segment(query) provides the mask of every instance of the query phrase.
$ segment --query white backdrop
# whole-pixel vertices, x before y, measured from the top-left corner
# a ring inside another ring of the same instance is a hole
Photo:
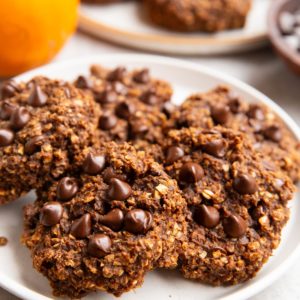
[[[293,118],[300,126],[300,78],[291,73],[270,49],[263,49],[252,53],[228,56],[206,57],[182,57],[180,58],[210,67],[234,76],[248,83],[264,93],[283,107]],[[135,52],[132,50],[115,45],[111,45],[78,32],[66,45],[60,54],[56,57],[55,61],[60,61],[73,58],[105,53]],[[279,300],[284,299],[293,300],[300,299],[300,260],[280,279],[262,293],[250,299],[253,300]],[[18,299],[0,288],[0,300],[17,300]]]

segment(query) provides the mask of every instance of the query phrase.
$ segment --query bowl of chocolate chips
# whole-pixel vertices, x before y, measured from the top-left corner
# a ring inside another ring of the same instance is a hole
[[[269,36],[272,44],[277,53],[281,56],[290,68],[295,72],[300,75],[300,0],[276,0],[273,4],[270,10],[268,22],[269,32]]]

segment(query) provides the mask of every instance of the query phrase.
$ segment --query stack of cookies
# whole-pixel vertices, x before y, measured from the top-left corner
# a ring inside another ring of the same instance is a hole
[[[142,285],[146,272],[158,268],[170,268],[179,270],[185,278],[213,285],[231,285],[244,282],[254,277],[279,244],[282,230],[289,218],[288,204],[295,191],[295,183],[300,179],[300,160],[299,143],[280,118],[263,104],[249,104],[226,86],[219,86],[209,92],[190,95],[179,108],[171,103],[172,87],[168,82],[153,78],[147,69],[129,71],[123,67],[110,70],[94,64],[89,76],[79,76],[74,83],[37,77],[25,83],[5,82],[1,87],[0,134],[0,204],[11,202],[32,189],[36,189],[37,199],[24,208],[24,230],[22,242],[30,249],[34,268],[48,278],[55,296],[79,298],[91,292],[104,291],[118,296]]]

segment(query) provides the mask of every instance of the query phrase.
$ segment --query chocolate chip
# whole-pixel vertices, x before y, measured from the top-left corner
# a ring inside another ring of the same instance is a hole
[[[241,217],[235,214],[232,214],[223,220],[223,227],[226,234],[234,238],[237,238],[242,236],[246,233],[247,227],[246,221]]]
[[[76,87],[82,89],[88,89],[93,87],[93,85],[92,81],[88,78],[84,76],[79,76],[76,81],[75,84]]]
[[[78,190],[78,186],[75,180],[75,179],[68,177],[63,177],[59,182],[57,188],[57,197],[59,200],[66,201],[70,200],[73,196],[74,197]]]
[[[248,117],[252,118],[253,119],[259,120],[261,121],[265,119],[265,116],[263,111],[259,106],[255,105],[250,105],[249,109],[247,113]]]
[[[134,81],[138,83],[145,84],[149,82],[150,80],[150,74],[148,69],[144,69],[140,71],[135,73],[133,77]]]
[[[194,219],[198,224],[202,225],[207,228],[212,228],[218,225],[220,220],[220,214],[218,210],[215,207],[203,205],[201,205],[195,209],[194,214]]]
[[[211,115],[214,121],[219,124],[223,124],[222,125],[227,123],[229,119],[230,115],[230,110],[228,106],[222,106],[218,105],[220,106],[215,106],[211,108]]]
[[[76,220],[72,223],[70,233],[76,238],[81,239],[85,238],[89,235],[90,235],[92,227],[91,224],[91,217],[89,213],[87,213],[83,215],[83,216]]]
[[[143,134],[144,134],[149,131],[149,127],[141,120],[137,121],[131,122],[130,127],[130,131],[132,138],[136,138]]]
[[[233,99],[229,101],[228,105],[232,113],[237,114],[239,112],[241,104],[239,100],[240,99]]]
[[[148,105],[155,105],[159,103],[160,101],[159,97],[152,91],[148,91],[144,92],[140,97],[140,100],[144,103]]]
[[[238,193],[243,195],[246,194],[253,194],[258,190],[258,186],[256,182],[255,178],[247,174],[241,174],[234,179],[233,183],[233,187]]]
[[[43,144],[45,140],[45,136],[42,135],[31,138],[25,145],[24,150],[26,154],[31,155],[39,150]]]
[[[107,90],[100,93],[95,93],[95,100],[100,103],[103,104],[115,103],[117,101],[118,97],[118,96],[115,91],[111,90]]]
[[[110,212],[105,215],[99,217],[99,220],[101,224],[105,225],[111,229],[115,231],[117,231],[121,229],[123,223],[124,217],[123,211],[117,208],[110,211]]]
[[[1,100],[3,100],[7,98],[13,97],[16,93],[20,91],[17,84],[12,80],[8,80],[10,81],[3,82],[3,83],[0,90]]]
[[[220,158],[224,157],[226,153],[226,146],[223,140],[221,139],[217,139],[207,143],[202,146],[203,151],[213,156]]]
[[[0,113],[0,117],[2,120],[6,120],[10,119],[10,118],[12,114],[16,108],[16,107],[17,106],[13,105],[7,101],[4,101],[2,105]]]
[[[109,254],[112,245],[110,237],[104,234],[95,234],[91,239],[90,237],[87,249],[87,250],[90,255],[97,258],[101,258]]]
[[[132,210],[128,212],[125,216],[124,221],[124,229],[129,232],[136,234],[145,234],[151,227],[153,219],[151,213],[147,211],[145,211],[141,209],[132,209]]]
[[[162,111],[169,119],[173,113],[176,109],[176,107],[173,103],[169,102],[168,102],[164,103],[164,104],[162,108]]]
[[[273,141],[277,143],[281,141],[282,137],[282,133],[280,128],[278,126],[274,125],[272,125],[264,130],[263,133],[265,137],[266,138]]]
[[[39,85],[34,85],[34,86],[28,99],[29,106],[30,105],[34,107],[40,107],[46,104],[48,97],[42,90]]]
[[[116,178],[123,181],[126,181],[126,176],[123,174],[119,174],[115,173],[114,169],[111,167],[109,167],[104,170],[102,175],[104,180],[106,183],[110,183],[110,181],[112,178]]]
[[[126,120],[132,115],[135,113],[136,109],[133,103],[125,102],[120,102],[116,107],[115,112],[118,117]]]
[[[22,107],[21,107],[14,110],[10,118],[10,124],[13,129],[18,130],[22,129],[28,122],[30,120],[30,116],[29,112],[26,108]]]
[[[11,130],[5,129],[0,129],[0,147],[8,146],[8,145],[12,144],[12,143],[14,139],[14,134]]]
[[[116,116],[109,112],[106,112],[100,117],[99,122],[99,128],[103,130],[109,130],[113,128],[117,125],[118,120]]]
[[[184,150],[179,147],[175,146],[173,146],[168,148],[166,158],[166,163],[168,164],[172,164],[184,156]]]
[[[180,181],[190,183],[195,183],[197,182],[203,177],[204,173],[203,169],[199,164],[191,162],[188,162],[183,165],[180,171],[179,176]]]
[[[128,90],[126,86],[120,82],[116,81],[118,82],[114,82],[111,84],[111,88],[117,93],[122,95],[126,95],[128,92]]]
[[[119,67],[117,68],[108,74],[107,79],[107,80],[112,81],[122,81],[122,80],[126,74],[126,68],[122,67]]]
[[[104,168],[105,164],[105,156],[101,155],[98,155],[96,156],[91,153],[88,153],[83,163],[83,171],[88,174],[91,175],[96,175],[100,173]]]
[[[40,222],[45,226],[52,226],[57,224],[61,220],[63,213],[63,208],[61,204],[57,202],[49,202],[45,204],[41,210],[40,215]]]
[[[125,182],[116,178],[112,178],[110,181],[108,192],[108,195],[111,200],[126,200],[132,194],[132,190],[130,186]]]

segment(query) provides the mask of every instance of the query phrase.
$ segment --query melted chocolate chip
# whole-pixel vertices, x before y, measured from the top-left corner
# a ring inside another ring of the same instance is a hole
[[[100,117],[99,122],[99,128],[103,130],[109,130],[113,128],[117,125],[118,120],[117,117],[109,112],[106,112]]]
[[[91,153],[89,153],[86,157],[83,163],[83,171],[88,174],[91,175],[96,175],[98,174],[104,169],[105,165],[105,156],[101,155],[98,155],[96,156]]]
[[[58,202],[48,202],[50,203],[46,203],[41,210],[40,215],[40,222],[45,226],[52,226],[57,224],[61,220],[63,213],[63,209],[62,205]]]
[[[223,227],[226,234],[234,238],[238,238],[242,236],[246,233],[247,227],[247,225],[244,219],[239,216],[235,214],[231,214],[231,215],[223,220]]]
[[[57,188],[57,197],[58,199],[63,201],[67,201],[74,197],[78,190],[78,186],[75,180],[75,179],[68,177],[63,177],[59,182]]]
[[[30,116],[29,112],[26,108],[22,107],[21,107],[14,110],[10,118],[10,123],[11,127],[15,130],[19,130],[23,128],[28,122],[30,120]]]
[[[97,94],[99,93],[95,93],[95,100],[100,103],[103,104],[115,103],[117,101],[118,97],[115,91],[111,90],[107,90]]]
[[[91,222],[91,217],[89,213],[87,213],[83,215],[83,216],[76,220],[72,223],[70,233],[76,238],[81,239],[85,238],[89,235],[90,235],[92,227]]]
[[[148,105],[155,105],[159,103],[160,101],[159,97],[152,91],[150,91],[152,90],[144,92],[140,97],[140,100],[144,103]]]
[[[12,114],[16,108],[16,106],[6,101],[4,101],[1,108],[0,113],[0,117],[2,120],[6,120],[10,119],[10,118]]]
[[[202,225],[207,228],[212,228],[218,225],[220,221],[220,214],[218,210],[215,207],[203,205],[201,205],[195,209],[194,214],[194,219],[198,224]]]
[[[226,147],[224,141],[221,139],[217,139],[212,141],[211,141],[202,146],[203,151],[213,156],[220,158],[224,157],[226,153]]]
[[[112,81],[122,81],[124,77],[126,74],[126,68],[122,67],[119,67],[117,68],[108,74],[107,79],[107,80]]]
[[[265,138],[277,143],[281,141],[282,137],[282,133],[279,127],[275,125],[272,125],[264,130],[263,133],[265,137]]]
[[[105,215],[99,217],[99,222],[104,225],[115,231],[117,231],[121,229],[123,223],[124,217],[123,211],[117,208],[110,211],[110,212]]]
[[[28,99],[29,106],[30,105],[34,107],[40,107],[46,104],[48,97],[42,90],[39,85],[34,85],[34,86]]]
[[[175,146],[173,146],[168,148],[166,158],[166,163],[168,164],[172,164],[184,156],[184,150],[179,147]]]
[[[42,135],[31,138],[25,145],[24,150],[26,154],[31,155],[39,150],[43,144],[45,140],[45,136]]]
[[[166,118],[170,118],[174,111],[175,111],[176,107],[174,104],[170,102],[166,102],[166,104],[165,102],[162,108],[162,112],[168,117]]]
[[[135,73],[133,77],[133,80],[138,83],[145,84],[149,82],[150,80],[150,74],[148,69],[144,69],[140,71]]]
[[[179,174],[179,178],[181,182],[194,183],[198,182],[202,177],[203,177],[204,173],[203,169],[199,164],[191,162],[187,162],[189,163],[185,163],[182,167]]]
[[[211,115],[214,121],[215,122],[222,125],[227,123],[229,119],[230,115],[230,110],[228,106],[215,106],[211,108]]]
[[[108,191],[108,195],[111,200],[125,200],[131,196],[132,192],[132,190],[130,186],[125,182],[116,178],[112,178],[110,181],[110,183]]]
[[[233,187],[238,193],[243,195],[246,194],[253,194],[258,190],[258,186],[254,177],[251,176],[246,174],[241,174],[234,179],[233,183]]]
[[[134,104],[127,102],[120,102],[122,103],[118,104],[115,110],[116,115],[120,118],[127,120],[129,117],[135,113],[136,109],[134,105]]]
[[[263,110],[258,106],[256,105],[250,105],[249,109],[247,113],[248,117],[254,119],[262,121],[265,118]]]
[[[7,98],[13,97],[16,93],[20,91],[17,84],[12,80],[8,80],[10,81],[3,82],[3,83],[0,90],[1,100],[3,100]]]
[[[87,249],[87,250],[90,255],[97,258],[101,258],[109,254],[112,245],[110,237],[104,234],[95,234],[91,239],[90,237]]]
[[[0,129],[0,147],[8,146],[8,145],[12,144],[12,143],[14,139],[14,132],[10,131],[12,130],[4,129]]]
[[[143,209],[133,209],[126,214],[124,220],[124,229],[129,232],[136,234],[145,234],[151,227],[153,219],[151,213],[147,211],[141,210]]]
[[[76,87],[82,89],[88,89],[93,87],[93,84],[90,79],[84,76],[79,76],[76,81],[75,84]]]

